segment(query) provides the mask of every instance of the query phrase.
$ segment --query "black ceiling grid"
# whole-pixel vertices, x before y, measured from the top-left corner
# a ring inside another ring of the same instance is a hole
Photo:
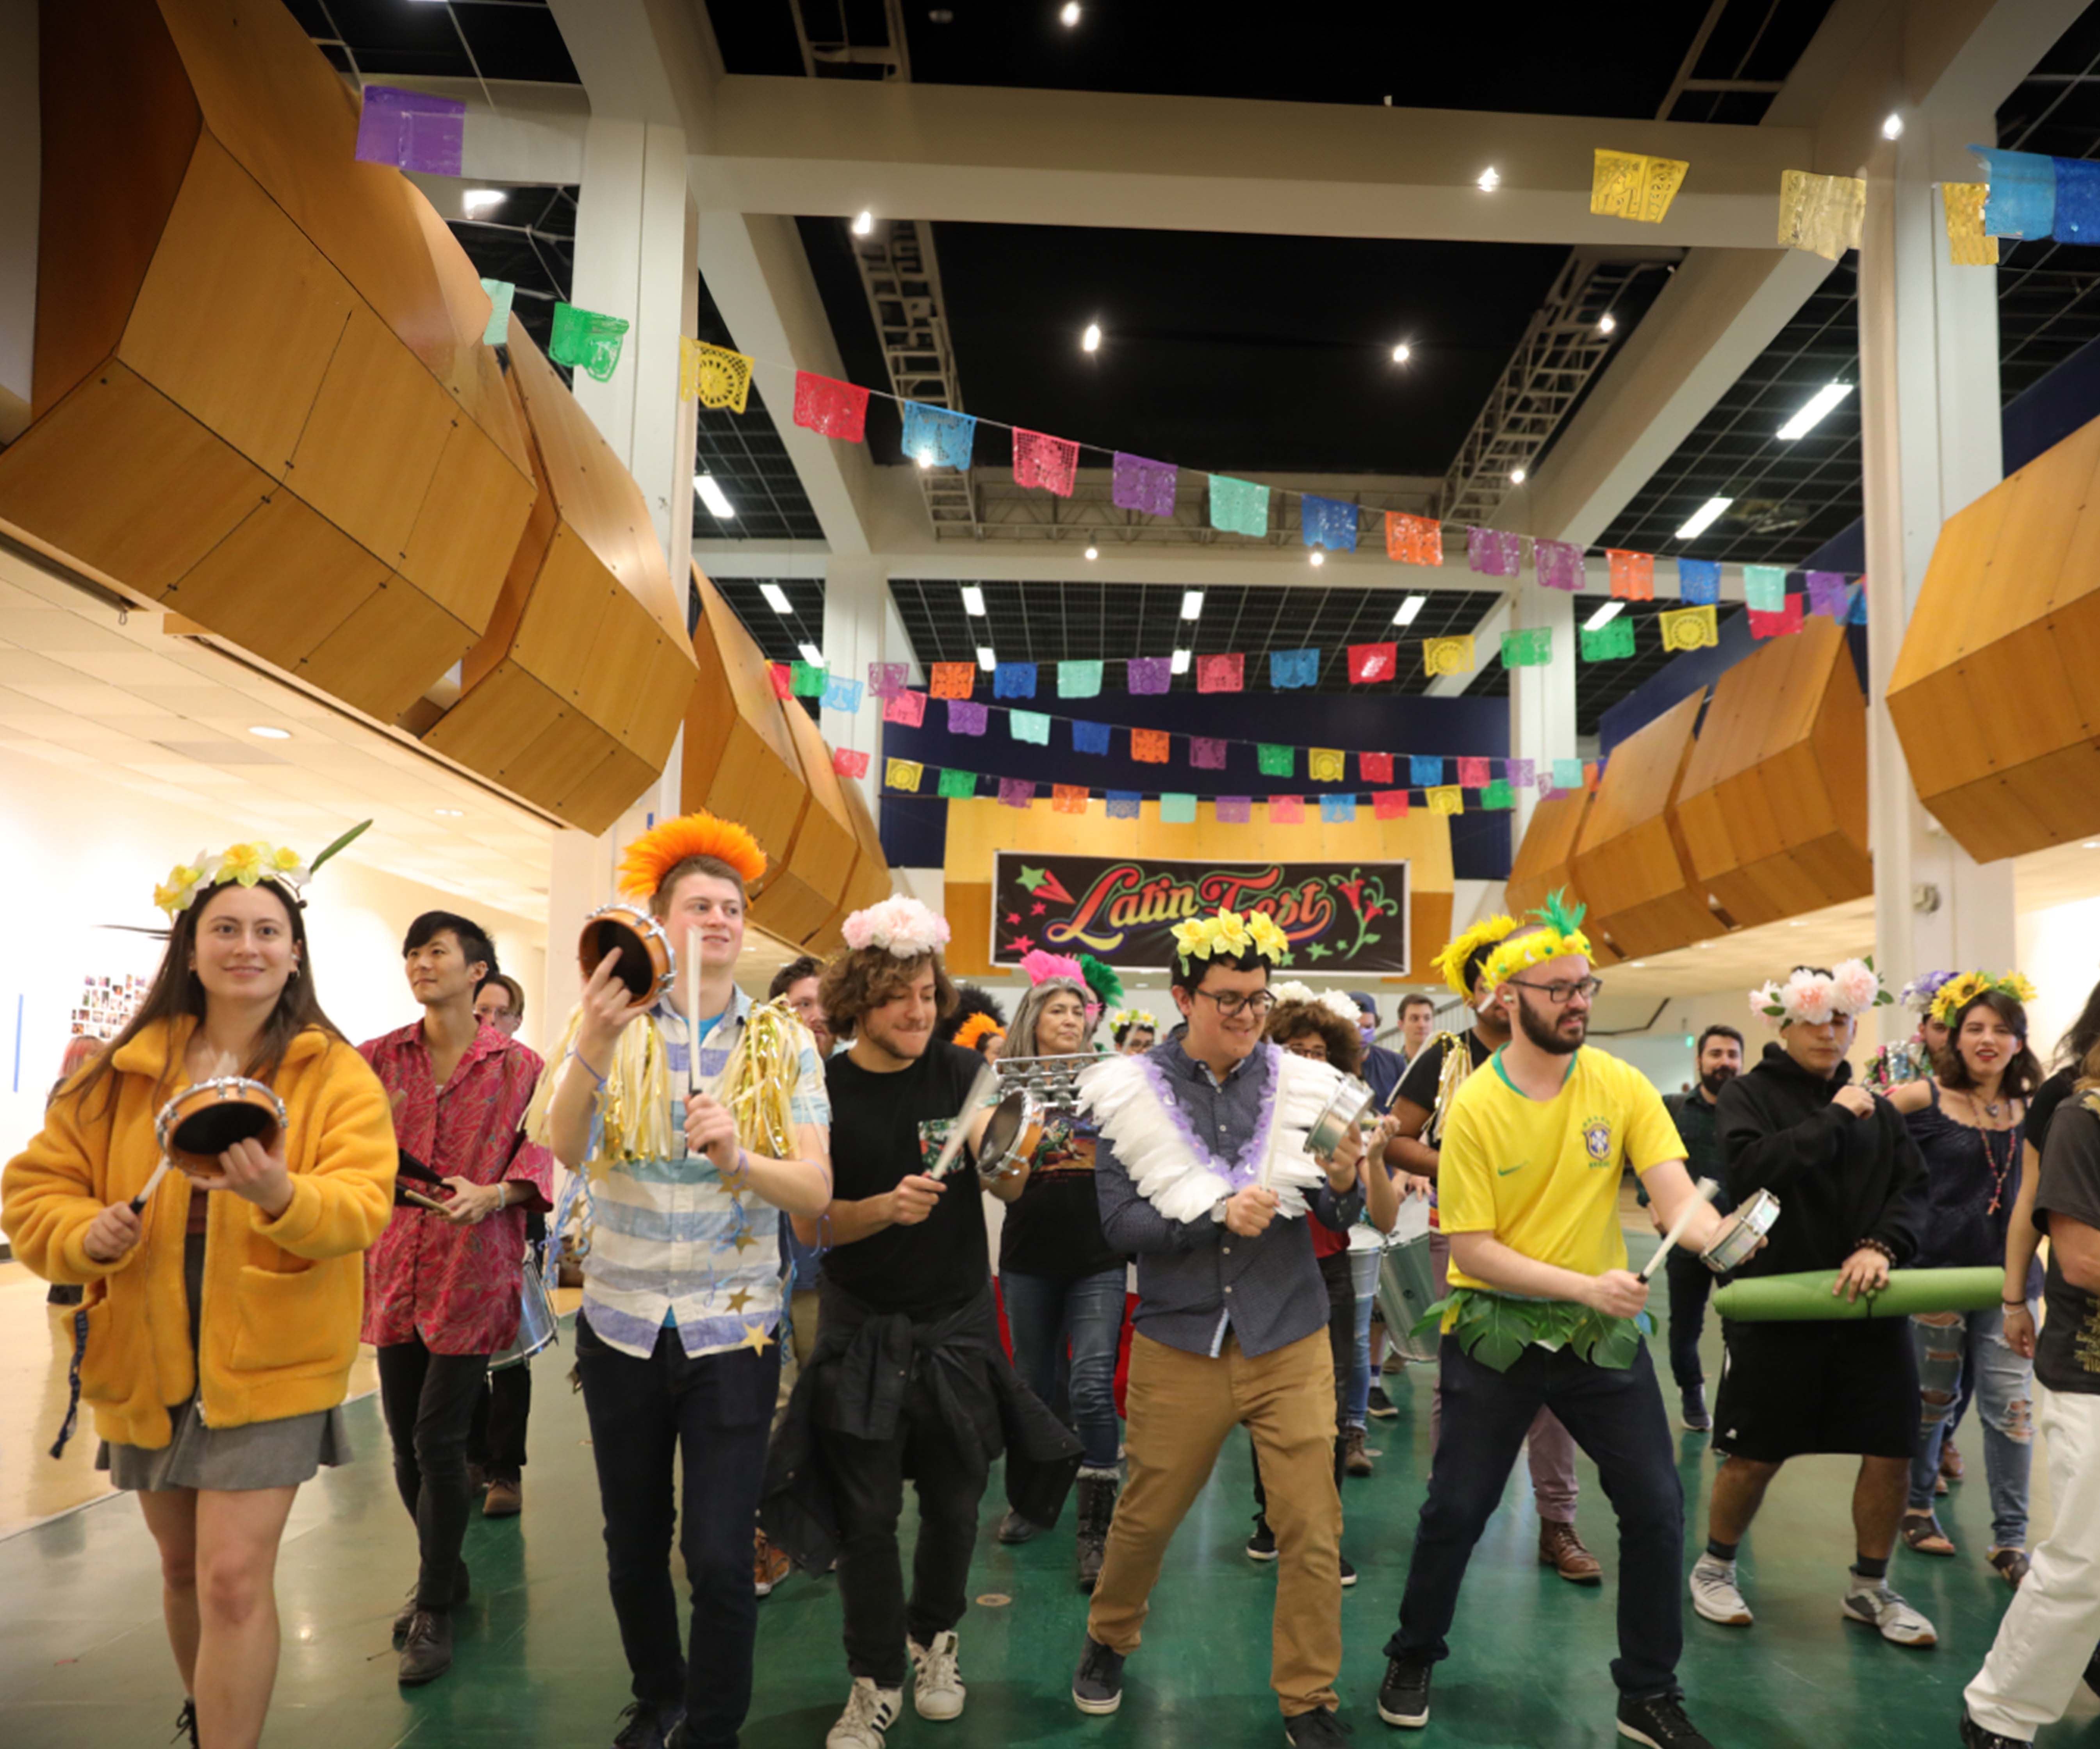
[[[730,578],[709,579],[717,593],[732,608],[769,662],[791,662],[802,659],[801,645],[805,641],[821,650],[823,640],[823,587],[820,579]],[[776,584],[788,598],[793,611],[783,616],[765,600],[762,586],[769,582]]]
[[[581,82],[546,0],[447,0],[447,3],[404,4],[402,0],[285,0],[289,9],[339,70],[373,79],[399,77],[574,84]]]

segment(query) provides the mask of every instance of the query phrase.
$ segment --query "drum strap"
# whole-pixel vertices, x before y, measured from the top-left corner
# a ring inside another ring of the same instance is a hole
[[[68,1404],[56,1441],[48,1453],[54,1459],[60,1458],[76,1431],[82,1388],[82,1370],[88,1332],[87,1312],[84,1306],[73,1312],[73,1346],[68,1372]]]

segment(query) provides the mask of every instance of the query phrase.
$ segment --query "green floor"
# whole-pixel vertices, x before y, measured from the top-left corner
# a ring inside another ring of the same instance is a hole
[[[452,1675],[412,1695],[396,1688],[387,1624],[413,1571],[412,1530],[390,1488],[376,1400],[353,1404],[349,1415],[360,1460],[301,1491],[278,1573],[286,1646],[267,1742],[319,1748],[603,1749],[629,1695],[604,1580],[598,1504],[580,1400],[559,1386],[564,1359],[540,1362],[524,1517],[503,1523],[476,1520],[467,1547],[474,1579]],[[1835,1458],[1801,1461],[1778,1482],[1742,1563],[1757,1626],[1727,1631],[1688,1616],[1683,1676],[1696,1719],[1722,1749],[1952,1744],[1961,1690],[1987,1652],[2007,1593],[1981,1563],[1988,1529],[1979,1436],[1962,1438],[1973,1475],[1941,1507],[1963,1555],[1953,1562],[1899,1554],[1896,1583],[1940,1628],[1937,1650],[1907,1653],[1837,1619],[1848,1544],[1849,1465]],[[1068,1700],[1086,1605],[1070,1581],[1070,1529],[1012,1551],[991,1541],[996,1499],[988,1497],[970,1613],[961,1629],[969,1710],[960,1725],[937,1729],[907,1713],[891,1742],[1158,1748],[1282,1742],[1266,1677],[1272,1575],[1241,1553],[1250,1508],[1246,1442],[1237,1437],[1172,1549],[1117,1718],[1083,1720]],[[120,1499],[0,1542],[0,1746],[11,1749],[162,1745],[180,1698],[160,1622],[156,1559],[135,1506]],[[1585,1460],[1581,1526],[1608,1570],[1603,1588],[1569,1587],[1535,1562],[1536,1518],[1520,1480],[1476,1552],[1427,1732],[1390,1740],[1489,1749],[1612,1743],[1614,1543],[1610,1514]],[[1427,1463],[1428,1380],[1390,1381],[1401,1415],[1374,1427],[1379,1473],[1348,1485],[1346,1549],[1363,1577],[1345,1599],[1344,1715],[1366,1742],[1389,1740],[1370,1703],[1405,1576]],[[835,1581],[796,1575],[762,1604],[756,1698],[743,1739],[749,1749],[817,1749],[845,1690]],[[1704,1438],[1685,1437],[1681,1447],[1693,1539],[1702,1536],[1711,1461]],[[2082,1691],[2071,1717],[2044,1742],[2100,1745],[2099,1707]],[[1710,1322],[1708,1372],[1718,1371],[1718,1336]]]

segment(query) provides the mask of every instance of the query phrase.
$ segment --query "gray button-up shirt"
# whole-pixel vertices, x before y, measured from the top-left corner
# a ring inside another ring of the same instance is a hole
[[[1140,1195],[1107,1137],[1097,1143],[1095,1176],[1102,1230],[1113,1249],[1136,1254],[1140,1302],[1133,1321],[1149,1338],[1188,1352],[1217,1355],[1229,1330],[1249,1356],[1268,1353],[1326,1328],[1330,1301],[1305,1220],[1277,1218],[1255,1239],[1237,1235],[1207,1214],[1187,1223],[1170,1221]],[[1188,1056],[1179,1030],[1148,1053],[1165,1070],[1193,1127],[1220,1158],[1232,1158],[1252,1139],[1270,1073],[1266,1052],[1255,1052],[1233,1067],[1220,1085],[1206,1066]],[[1344,1231],[1363,1207],[1361,1185],[1338,1197],[1324,1182],[1308,1200],[1314,1216],[1335,1231]]]

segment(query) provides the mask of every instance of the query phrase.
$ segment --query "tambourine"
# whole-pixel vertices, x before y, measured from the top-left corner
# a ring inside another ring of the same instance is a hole
[[[1745,1205],[1727,1218],[1715,1240],[1700,1255],[1701,1262],[1717,1275],[1727,1274],[1738,1267],[1754,1252],[1758,1241],[1768,1234],[1780,1214],[1780,1201],[1769,1190],[1760,1190]]]
[[[677,959],[669,937],[660,921],[649,913],[625,904],[615,903],[599,908],[587,917],[579,943],[579,959],[583,976],[587,982],[607,954],[618,949],[615,973],[638,1003],[653,1001],[673,990],[677,976]]]
[[[163,1154],[192,1174],[214,1171],[218,1156],[238,1142],[254,1139],[269,1148],[281,1134],[286,1120],[285,1106],[269,1086],[258,1081],[239,1077],[224,1077],[200,1082],[165,1103],[156,1119],[156,1139]]]
[[[1043,1138],[1050,1113],[1049,1108],[1030,1090],[1021,1088],[1005,1095],[986,1121],[977,1153],[979,1177],[988,1182],[1008,1177],[1028,1165]]]
[[[1344,1075],[1325,1107],[1309,1127],[1305,1143],[1306,1152],[1318,1160],[1331,1159],[1344,1138],[1359,1126],[1375,1101],[1374,1091],[1361,1080]]]

